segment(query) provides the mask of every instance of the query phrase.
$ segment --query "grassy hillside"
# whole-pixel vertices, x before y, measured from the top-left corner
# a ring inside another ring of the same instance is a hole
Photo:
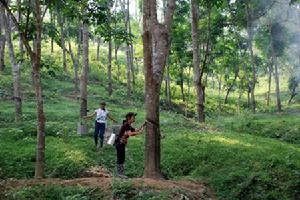
[[[287,96],[286,85],[283,77],[284,114],[274,114],[274,101],[271,108],[266,108],[263,101],[264,95],[263,89],[258,89],[258,110],[265,113],[253,115],[245,111],[235,117],[237,93],[233,93],[229,99],[229,104],[223,105],[224,90],[218,96],[217,89],[207,88],[206,109],[208,122],[204,125],[200,125],[180,114],[184,112],[183,102],[180,98],[180,91],[177,85],[172,85],[172,96],[177,106],[171,112],[162,107],[160,118],[162,138],[161,145],[161,169],[166,178],[173,179],[188,179],[204,182],[213,189],[219,199],[300,199],[300,134],[299,95],[295,98],[296,104],[286,105]],[[59,50],[50,56],[48,45],[44,43],[43,52],[42,83],[46,118],[46,176],[50,178],[62,178],[67,179],[79,177],[89,167],[101,165],[114,174],[116,157],[114,148],[108,145],[101,151],[96,153],[93,142],[93,121],[88,122],[89,128],[89,136],[80,136],[76,134],[77,124],[79,120],[79,107],[78,94],[74,92],[72,69],[69,62],[69,73],[65,74],[61,68],[61,56]],[[33,178],[36,146],[36,115],[34,97],[34,93],[31,87],[31,78],[30,65],[27,60],[22,67],[23,117],[23,121],[19,123],[14,123],[14,104],[12,100],[13,87],[9,66],[0,77],[0,180]],[[143,122],[145,114],[143,100],[143,74],[141,70],[137,78],[137,95],[131,99],[127,97],[125,74],[124,60],[124,54],[120,51],[121,79],[117,81],[115,64],[113,68],[114,81],[113,85],[114,91],[112,97],[107,97],[106,86],[106,58],[101,55],[101,64],[96,62],[95,50],[92,45],[91,52],[91,67],[89,75],[88,98],[88,108],[91,112],[97,108],[99,101],[106,100],[108,109],[117,121],[121,122],[126,112],[133,111],[138,113],[136,127]],[[12,191],[5,194],[0,194],[0,198],[19,199],[99,199],[112,197],[103,191],[72,186],[62,187],[53,185],[21,188],[17,191]],[[144,135],[129,140],[126,162],[126,174],[130,177],[141,177],[143,173]],[[153,191],[136,191],[130,181],[121,183],[117,182],[113,185],[113,197],[124,199],[172,199],[173,191],[167,191],[160,193]],[[194,106],[194,92],[188,105],[189,111],[193,114]],[[105,48],[101,48],[102,55],[106,55]],[[245,98],[242,104],[246,104]]]

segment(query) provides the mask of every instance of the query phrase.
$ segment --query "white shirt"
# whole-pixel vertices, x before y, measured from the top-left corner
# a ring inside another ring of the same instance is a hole
[[[107,116],[109,112],[107,110],[103,110],[99,108],[100,109],[95,110],[96,116],[96,121],[99,123],[106,123]]]

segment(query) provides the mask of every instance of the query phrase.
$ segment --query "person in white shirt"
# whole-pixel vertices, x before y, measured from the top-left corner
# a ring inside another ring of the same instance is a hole
[[[90,119],[96,117],[95,120],[95,128],[94,137],[96,149],[98,150],[98,149],[103,147],[104,136],[105,132],[107,117],[116,123],[117,122],[105,108],[106,104],[105,102],[101,102],[99,108],[94,111],[95,112],[91,114],[82,118],[86,119]],[[98,143],[98,136],[100,136],[100,146]]]

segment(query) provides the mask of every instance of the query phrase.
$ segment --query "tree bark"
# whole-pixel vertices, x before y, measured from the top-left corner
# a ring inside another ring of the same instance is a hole
[[[200,56],[199,52],[198,31],[199,9],[199,5],[197,1],[198,0],[191,0],[191,4],[192,28],[192,35],[193,55],[193,62],[194,80],[194,84],[196,91],[196,100],[197,120],[199,122],[204,122],[205,120],[204,107],[204,86],[202,85],[202,81],[203,69],[200,69]]]
[[[89,34],[88,25],[85,21],[83,24],[83,65],[81,73],[80,82],[80,102],[81,100],[80,109],[80,116],[82,117],[87,115],[87,85],[88,77],[89,59]]]
[[[235,74],[234,79],[232,85],[231,83],[227,90],[226,95],[224,100],[224,104],[227,104],[228,100],[229,94],[230,93],[232,89],[235,84],[237,77],[238,77],[239,69],[235,69]]]
[[[6,40],[9,53],[10,62],[12,67],[12,73],[13,81],[14,93],[15,109],[15,121],[18,122],[21,120],[22,114],[22,105],[20,77],[20,65],[16,61],[15,55],[12,38],[11,37],[11,26],[10,22],[11,22],[9,15],[5,16],[4,10],[1,5],[1,9],[0,11],[4,13],[2,14],[1,14],[3,18],[5,33]]]
[[[97,37],[97,50],[96,57],[97,61],[100,61],[100,48],[101,38],[99,37]]]
[[[18,36],[19,42],[19,47],[20,59],[23,59],[24,52],[24,48],[21,35],[19,31],[19,38]],[[21,4],[21,0],[17,0],[17,6],[18,10],[17,14],[18,18],[18,22],[20,23],[22,19]]]
[[[272,71],[272,67],[271,63],[268,67],[268,85],[267,100],[267,106],[269,106],[270,102],[271,87],[272,73],[273,69]]]
[[[64,27],[65,21],[64,16],[61,15],[63,14],[61,14],[59,9],[58,8],[57,14],[57,18],[59,26],[60,26],[61,46],[63,53],[63,66],[64,72],[67,72],[67,66],[66,55],[65,38],[65,32]]]
[[[4,57],[5,53],[5,35],[3,31],[4,29],[4,20],[5,18],[4,9],[2,9],[2,5],[1,4],[0,22],[0,71],[4,71],[5,67]]]
[[[74,68],[74,86],[75,92],[76,94],[79,89],[78,88],[78,64],[79,66],[78,60],[75,56],[73,52],[71,43],[69,31],[67,29],[67,38],[69,50],[69,52]]]
[[[78,40],[77,51],[77,55],[76,64],[77,68],[73,69],[76,71],[74,71],[75,79],[74,81],[75,85],[75,90],[76,92],[80,90],[78,89],[79,79],[78,75],[79,67],[81,52],[82,36],[82,24],[83,23],[79,22],[78,35]]]
[[[33,58],[34,58],[32,63],[33,65],[33,73],[32,75],[33,79],[33,83],[35,90],[37,106],[38,120],[38,134],[37,141],[38,139],[37,148],[36,164],[35,171],[35,177],[38,178],[43,178],[44,176],[45,149],[45,119],[43,107],[43,100],[41,82],[40,72],[41,60],[41,45],[42,23],[42,19],[40,2],[39,0],[35,0],[35,13],[34,11],[36,33],[34,43],[34,53],[35,51]]]
[[[119,47],[116,43],[115,46],[115,60],[117,67],[117,80],[120,81],[120,75],[121,77],[120,69],[120,65],[118,59],[118,51]]]
[[[251,108],[253,113],[257,112],[256,111],[255,93],[256,77],[256,67],[254,62],[253,45],[253,23],[252,18],[253,14],[251,8],[250,10],[248,3],[247,5],[247,10],[246,8],[247,16],[247,24],[248,42],[248,48],[250,52],[250,61],[252,69],[252,80],[250,86],[251,86],[250,90],[251,88],[250,94],[251,92]]]
[[[108,95],[111,96],[113,91],[112,86],[112,41],[109,41],[108,46],[108,65],[107,69],[108,79]]]
[[[156,0],[143,0],[143,48],[145,72],[145,97],[146,119],[148,121],[146,131],[144,173],[144,177],[151,178],[162,178],[160,167],[160,137],[159,114],[160,89],[167,57],[169,52],[170,44],[170,33],[172,20],[175,7],[175,0],[169,0],[167,11],[165,16],[164,25],[157,22]]]
[[[166,66],[166,70],[165,83],[166,87],[165,85],[165,90],[166,102],[168,107],[171,108],[172,104],[171,96],[170,81],[169,63],[169,56],[167,57]]]
[[[51,23],[55,28],[55,12],[51,11],[50,14],[50,19]],[[51,53],[55,52],[54,51],[54,40],[52,36],[51,38]]]
[[[275,75],[276,93],[276,99],[277,111],[280,112],[282,111],[280,95],[280,91],[279,78],[278,67],[277,56],[274,47],[272,31],[272,22],[270,22],[269,25],[270,43],[271,48],[272,52],[272,65],[274,66],[275,70]]]

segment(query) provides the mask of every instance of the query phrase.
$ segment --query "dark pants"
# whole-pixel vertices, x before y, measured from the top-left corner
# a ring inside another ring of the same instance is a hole
[[[117,164],[124,164],[125,160],[125,144],[119,143],[116,145],[117,157]]]
[[[95,122],[95,132],[94,134],[95,144],[97,147],[98,141],[98,136],[100,132],[100,143],[102,148],[103,144],[105,131],[105,123],[103,123]]]

